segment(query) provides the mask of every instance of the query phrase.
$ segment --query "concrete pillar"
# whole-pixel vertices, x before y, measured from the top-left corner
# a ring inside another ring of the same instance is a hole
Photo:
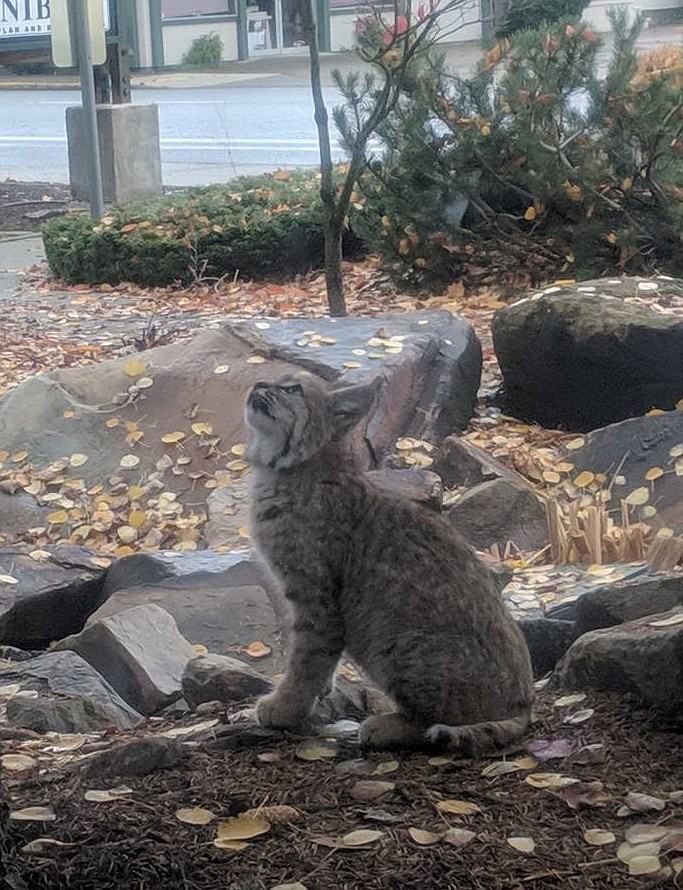
[[[104,197],[107,203],[117,203],[135,200],[162,193],[162,186],[158,110],[157,105],[127,105],[103,105],[97,107],[97,117]],[[70,184],[73,198],[89,200],[89,178],[84,154],[83,115],[82,106],[67,107],[66,115]]]

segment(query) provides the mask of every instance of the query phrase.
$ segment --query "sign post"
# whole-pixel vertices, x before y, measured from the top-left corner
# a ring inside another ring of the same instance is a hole
[[[101,0],[72,0],[65,2],[53,3],[52,14],[52,52],[55,65],[62,67],[72,66],[75,55],[80,78],[84,124],[84,151],[90,185],[89,200],[92,218],[98,220],[104,215],[104,204],[93,65],[103,63],[106,59],[105,26]]]

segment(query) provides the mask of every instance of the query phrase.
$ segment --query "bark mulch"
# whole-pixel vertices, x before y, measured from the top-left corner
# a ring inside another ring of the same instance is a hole
[[[577,705],[553,706],[559,694],[545,690],[539,693],[539,720],[529,738],[571,739],[577,749],[592,743],[604,745],[604,762],[581,764],[570,759],[555,760],[494,778],[480,775],[490,761],[431,761],[428,755],[367,755],[366,769],[381,768],[373,777],[396,785],[380,799],[363,803],[349,794],[359,775],[343,774],[340,764],[361,754],[345,747],[334,760],[306,761],[297,758],[292,739],[230,751],[198,744],[178,767],[137,778],[98,780],[68,773],[66,767],[48,769],[44,775],[12,774],[5,782],[11,808],[41,805],[52,807],[57,817],[54,822],[11,822],[10,886],[42,890],[265,890],[298,880],[309,890],[399,890],[512,890],[562,888],[598,890],[681,886],[683,842],[679,833],[676,851],[661,855],[664,872],[635,877],[615,855],[628,826],[641,822],[683,826],[683,765],[681,735],[655,727],[650,716],[627,699],[594,695]],[[214,847],[217,822],[256,806],[289,804],[300,812],[298,820],[275,826],[237,852]],[[549,790],[528,785],[526,776],[551,772],[605,785],[603,799],[573,810],[564,797],[567,789]],[[420,847],[407,832],[412,827],[439,833],[451,826],[469,829],[477,836],[461,849],[442,842]],[[359,829],[381,830],[382,835],[367,847],[339,850],[319,842]],[[617,816],[628,792],[643,792],[661,798],[662,810]],[[114,787],[124,782],[134,791],[122,801],[99,803],[84,800],[85,789]],[[217,815],[208,825],[183,824],[174,816],[177,808],[205,807]],[[445,799],[473,802],[481,809],[467,816],[440,814],[435,803]],[[597,828],[613,831],[616,840],[601,847],[588,844],[583,831]],[[535,841],[535,851],[525,854],[508,845],[507,838],[522,836]],[[44,845],[37,854],[21,850],[25,844],[42,836],[71,846]],[[570,713],[589,707],[595,710],[584,722],[573,725],[563,722]],[[158,724],[137,734],[164,732],[170,724]],[[527,752],[510,752],[513,759]]]

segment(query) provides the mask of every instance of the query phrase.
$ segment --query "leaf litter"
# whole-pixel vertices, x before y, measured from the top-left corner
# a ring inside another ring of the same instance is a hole
[[[218,291],[203,285],[189,292],[149,291],[124,286],[108,289],[73,289],[54,294],[52,282],[29,281],[36,293],[25,304],[43,319],[39,337],[24,305],[6,300],[0,310],[8,335],[7,349],[0,363],[0,388],[11,388],[28,375],[60,367],[83,365],[131,352],[121,337],[153,316],[170,329],[171,339],[182,340],[202,325],[215,326],[228,314],[238,316],[324,314],[322,275],[315,273],[286,288],[258,283]],[[576,826],[574,809],[579,806],[589,819],[592,809],[638,785],[637,776],[646,784],[651,754],[651,734],[646,747],[629,711],[627,722],[622,708],[606,708],[578,730],[582,733],[583,748],[598,747],[610,736],[612,758],[617,765],[598,763],[601,770],[611,775],[610,798],[606,795],[603,783],[594,779],[595,762],[584,765],[590,771],[581,776],[582,763],[575,761],[579,782],[570,786],[546,789],[529,787],[516,772],[497,777],[504,790],[514,784],[515,792],[504,809],[483,797],[474,814],[445,813],[443,817],[456,822],[463,818],[481,820],[503,845],[507,836],[539,838],[545,833],[554,832],[558,843],[545,855],[554,868],[581,870],[582,855],[578,843],[585,844]],[[354,848],[353,831],[368,831],[360,826],[350,831],[348,815],[338,820],[348,779],[336,774],[328,756],[306,764],[293,756],[290,745],[279,759],[270,762],[235,752],[203,754],[195,774],[197,784],[207,783],[207,802],[215,800],[221,787],[226,801],[235,793],[236,783],[250,789],[250,798],[263,799],[274,792],[296,800],[305,825],[297,830],[305,840],[294,841],[294,835],[279,847],[269,835],[269,864],[275,884],[285,874],[293,874],[304,860],[309,863],[305,871],[320,867],[319,879],[336,887],[346,874],[343,862],[329,865],[313,856],[311,839],[323,829],[326,837],[344,841],[347,850]],[[147,801],[158,796],[169,841],[150,840],[159,823],[159,808],[153,813],[135,806],[87,808],[87,817],[77,806],[77,797],[67,792],[76,780],[67,774],[51,788],[50,797],[60,816],[58,827],[68,822],[75,832],[100,833],[104,845],[80,845],[71,858],[70,890],[91,890],[87,862],[95,863],[100,853],[105,856],[113,883],[98,882],[102,890],[135,880],[165,848],[171,854],[164,862],[164,875],[183,880],[175,865],[183,859],[182,831],[188,831],[172,814],[184,805],[183,795],[169,789],[169,778],[187,776],[187,764],[181,771],[172,770],[135,781],[136,799]],[[500,416],[492,425],[487,417],[475,419],[467,438],[525,475],[537,487],[551,491],[558,475],[563,480],[574,470],[569,458],[561,461],[553,451],[564,442],[570,454],[584,444],[555,431],[547,431]],[[490,345],[491,295],[477,294],[424,301],[396,293],[370,261],[350,268],[352,313],[366,315],[384,311],[443,306],[462,313],[472,321],[485,344],[485,381],[498,380],[498,370]],[[483,794],[482,764],[456,763],[457,769],[436,770],[420,758],[401,764],[402,781],[417,783],[423,793],[411,796],[390,810],[368,809],[359,818],[380,817],[406,827],[427,824],[434,811],[433,791],[441,800],[458,801],[463,790]],[[135,528],[139,520],[128,519],[135,508],[124,510],[113,503],[101,510],[99,543],[121,548],[112,538],[119,527]],[[383,867],[391,868],[416,886],[425,886],[420,860],[402,856],[393,860],[392,838],[383,832]],[[231,860],[231,868],[245,876],[252,875],[256,843],[223,835],[213,842],[246,858]],[[583,886],[601,888],[630,887],[629,878],[606,865],[582,874]],[[196,870],[207,876],[206,887],[223,887],[225,877],[219,851],[215,860],[193,854],[193,879]],[[24,871],[29,885],[40,890],[61,887],[59,873],[49,862],[37,870],[28,865]],[[477,847],[477,834],[453,825],[444,836],[444,842],[427,851],[440,850],[447,844],[465,846],[464,856]],[[120,835],[122,821],[132,829],[127,832],[129,855],[112,860],[106,853],[107,837]],[[165,474],[187,466],[185,454],[178,449],[181,441],[169,444],[169,462],[162,465]],[[166,537],[165,546],[193,545],[203,520],[199,517],[185,540],[177,533],[183,529],[171,526],[174,538]],[[448,859],[448,867],[461,887],[470,887],[472,861],[464,862],[460,873],[458,863]],[[151,515],[152,529],[125,546],[134,551],[146,537],[150,547],[160,546],[163,539],[154,534],[158,517]],[[77,484],[78,457],[74,466],[67,457],[67,468],[55,468],[55,479],[61,474]],[[166,511],[185,522],[181,504],[173,506],[174,498],[163,498],[160,513]],[[33,545],[38,549],[61,538],[58,523]],[[126,429],[121,421],[109,427],[131,437],[133,447],[139,440],[140,429]],[[10,473],[20,472],[30,455],[18,452]],[[359,857],[376,842],[363,835],[356,849]],[[323,770],[327,780],[311,784],[311,770]],[[153,380],[153,369],[146,368],[132,381]],[[534,880],[536,890],[557,886],[542,877]],[[21,772],[9,777],[12,787],[21,787]],[[192,433],[202,439],[211,437],[204,429]],[[568,806],[558,811],[556,798],[564,799]],[[407,454],[420,454],[420,445],[412,445]],[[55,492],[59,498],[69,498],[69,489]],[[331,794],[335,782],[344,783],[337,794]],[[56,503],[53,511],[75,509]],[[27,788],[20,803],[30,804]],[[680,773],[680,761],[671,759],[675,769]],[[491,861],[492,873],[498,873],[498,863]],[[346,798],[359,814],[358,803]],[[2,469],[0,481],[8,478],[6,469]],[[679,806],[681,801],[670,800],[669,807]],[[390,346],[391,352],[400,351],[398,343]],[[288,833],[287,823],[276,828]],[[132,446],[129,459],[138,458]],[[666,742],[660,738],[661,749],[666,751]],[[545,707],[548,722],[552,708]],[[678,788],[683,786],[683,776],[679,776]],[[641,754],[647,746],[648,760]],[[653,772],[652,788],[658,780]],[[253,761],[256,773],[247,765]],[[28,355],[24,346],[31,341]],[[656,487],[658,479],[647,482]],[[430,458],[427,451],[420,460]]]
[[[644,718],[605,697],[590,695],[595,718],[573,730],[584,744],[609,747],[610,759],[599,763],[575,764],[553,774],[541,765],[496,776],[494,784],[481,770],[494,764],[519,761],[532,766],[529,753],[487,762],[452,759],[436,768],[427,754],[403,758],[391,781],[371,773],[388,761],[375,754],[359,760],[356,748],[338,748],[336,757],[302,762],[290,741],[266,749],[277,758],[261,760],[255,750],[213,750],[192,744],[184,766],[129,780],[132,795],[112,787],[114,801],[83,807],[81,779],[68,773],[46,787],[38,801],[30,773],[5,774],[17,804],[12,809],[47,804],[59,818],[50,825],[50,839],[77,846],[44,845],[41,853],[18,850],[37,835],[24,833],[12,819],[18,860],[28,885],[37,890],[66,890],[59,871],[68,855],[70,890],[91,890],[90,876],[99,861],[108,862],[101,890],[113,890],[156,868],[162,855],[169,885],[181,880],[174,863],[193,868],[194,879],[209,890],[224,890],[227,856],[232,880],[245,880],[259,868],[265,887],[302,881],[316,868],[316,884],[357,886],[398,873],[406,883],[435,890],[446,882],[467,890],[480,890],[502,872],[522,878],[549,872],[554,876],[532,880],[540,890],[556,888],[556,872],[575,874],[587,890],[636,890],[639,870],[655,866],[644,857],[653,855],[663,867],[676,859],[683,805],[674,789],[683,787],[683,771],[675,738],[644,727]],[[629,827],[598,803],[625,801],[630,790],[646,786],[671,812],[671,832],[642,819],[636,826],[653,825],[625,837]],[[35,757],[42,766],[50,762],[41,758],[87,757],[88,746],[108,738],[94,734],[70,752],[43,754],[44,749],[61,747],[58,737],[17,743],[11,752]],[[541,726],[537,742],[561,739],[563,709],[553,707],[551,692],[538,692]],[[173,734],[182,741],[195,739],[202,722],[189,716],[180,722],[164,721],[143,733]],[[357,781],[396,786],[375,807],[348,793]],[[656,853],[638,843],[629,863],[614,856],[622,842],[654,842],[660,846]],[[209,822],[181,822],[175,813],[182,809],[216,814]],[[127,852],[112,859],[109,844],[124,833]],[[433,881],[425,875],[425,861],[437,863]],[[662,763],[667,763],[667,785],[661,787]],[[535,788],[525,779],[540,775]],[[356,769],[337,770],[348,762]]]

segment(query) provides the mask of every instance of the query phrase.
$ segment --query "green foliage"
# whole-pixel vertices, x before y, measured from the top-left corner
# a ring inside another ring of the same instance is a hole
[[[247,278],[300,273],[323,263],[323,239],[318,175],[313,171],[281,172],[270,175],[240,178],[226,185],[192,189],[134,205],[116,206],[97,224],[87,214],[72,214],[48,222],[42,229],[48,262],[54,274],[67,283],[117,283],[129,280],[144,286],[159,286],[232,276],[236,273]],[[348,246],[358,246],[349,235]]]
[[[223,42],[219,34],[215,32],[211,32],[195,39],[192,43],[189,50],[182,58],[182,64],[193,67],[204,68],[217,66],[222,60],[224,47]]]
[[[519,32],[506,49],[499,44],[487,53],[476,75],[467,80],[449,75],[440,60],[433,60],[431,70],[414,83],[380,131],[385,149],[381,161],[370,161],[371,175],[362,180],[366,204],[353,223],[397,274],[414,282],[451,281],[476,268],[489,267],[496,281],[528,270],[532,279],[588,277],[618,273],[683,272],[683,116],[680,81],[683,57],[675,48],[654,64],[638,59],[634,47],[639,28],[618,15],[614,18],[615,50],[605,79],[597,77],[598,35],[572,18],[535,31]]]
[[[552,23],[567,17],[580,17],[585,9],[589,4],[590,0],[510,0],[502,20],[496,30],[495,38],[500,39],[508,37],[522,30],[537,29],[546,24]]]

